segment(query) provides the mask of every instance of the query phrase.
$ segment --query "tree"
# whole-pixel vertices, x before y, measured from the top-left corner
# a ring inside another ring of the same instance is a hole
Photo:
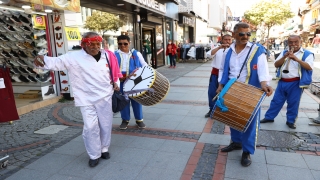
[[[269,37],[269,32],[272,27],[276,25],[280,25],[286,22],[286,20],[293,17],[294,15],[292,11],[291,13],[290,3],[283,3],[282,0],[262,0],[256,4],[251,7],[249,11],[248,9],[244,14],[245,19],[253,25],[254,25],[263,31],[264,31],[265,28],[267,32],[267,37]]]
[[[127,20],[127,17],[122,15],[116,16],[116,15],[104,12],[100,12],[96,11],[92,13],[92,16],[87,17],[87,19],[85,23],[84,28],[91,30],[100,32],[109,31],[118,31],[120,27],[121,27],[126,24]]]

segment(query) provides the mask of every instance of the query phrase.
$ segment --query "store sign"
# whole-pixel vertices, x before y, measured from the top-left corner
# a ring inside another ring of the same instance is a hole
[[[65,29],[66,35],[68,40],[81,40],[82,38],[80,33],[79,28],[69,27],[65,27]]]
[[[40,15],[32,15],[32,19],[34,24],[34,28],[39,29],[46,29],[45,17]]]
[[[240,21],[240,17],[233,17],[229,16],[228,19],[228,21]]]
[[[183,24],[194,27],[195,25],[195,19],[190,17],[182,16],[184,15],[179,14],[179,22],[177,23],[182,24]]]
[[[142,5],[144,5],[154,10],[161,11],[159,12],[166,13],[166,5],[160,3],[154,0],[136,0],[136,2]]]
[[[27,2],[33,4],[37,4],[39,5],[51,7],[55,9],[66,10],[72,11],[75,12],[81,12],[80,5],[80,0],[40,0],[19,0],[19,2]]]

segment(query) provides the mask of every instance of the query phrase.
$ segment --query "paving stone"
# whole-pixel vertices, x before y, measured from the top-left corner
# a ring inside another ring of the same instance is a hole
[[[297,179],[295,180],[306,179],[313,179],[313,176],[310,170],[308,169],[294,167],[290,167],[274,165],[268,164],[267,166],[270,180],[290,180]]]
[[[266,150],[265,152],[267,164],[270,164],[282,166],[296,167],[301,168],[307,168],[307,164],[305,162],[303,158],[300,154],[289,153],[281,152]]]
[[[26,174],[28,178],[28,179],[37,180],[43,180],[49,178],[51,175],[45,172],[38,171],[34,170],[27,169],[23,169],[19,171],[6,179],[7,180],[11,180],[26,179]]]
[[[320,171],[311,170],[311,172],[315,180],[320,180]]]
[[[257,176],[259,180],[266,180],[270,179],[268,177],[267,167],[265,163],[252,162],[254,163],[248,167],[243,167],[240,162],[240,160],[232,160],[228,159],[227,162],[226,166],[225,175],[226,178],[237,179],[253,180],[257,180]]]
[[[183,171],[186,165],[189,158],[189,155],[177,153],[161,152],[156,152],[153,157],[152,160],[148,162],[147,166],[150,167],[163,168],[176,170]]]
[[[122,152],[117,154],[113,156],[113,161],[119,162],[122,163],[126,163],[129,159],[131,164],[134,164],[134,166],[144,166],[152,159],[156,152],[156,151],[141,149],[131,148],[127,147],[129,148],[125,148]]]
[[[86,150],[83,142],[76,141],[72,141],[58,148],[53,151],[52,152],[52,153],[59,154],[69,155],[74,156],[78,156],[86,152]]]
[[[229,145],[230,141],[230,135],[211,134],[209,133],[202,133],[202,134],[199,140],[198,141],[200,142],[213,144],[228,145]]]
[[[180,179],[181,175],[182,175],[182,171],[172,170],[168,169],[156,168],[148,167],[144,167],[142,171],[139,174],[136,179],[143,180],[160,180],[167,179],[169,180]]]
[[[92,178],[86,178],[76,177],[64,175],[56,174],[52,175],[49,179],[46,180],[89,180]]]
[[[132,180],[136,179],[140,172],[143,168],[143,166],[137,166],[133,164],[131,164],[127,162],[125,163],[116,162],[112,163],[109,163],[104,166],[102,170],[97,173],[97,174],[92,176],[92,179],[99,180],[113,179],[117,180],[116,179],[122,180],[120,179]]]
[[[184,154],[191,155],[192,152],[196,144],[195,142],[188,142],[180,141],[170,140],[166,140],[159,149],[159,151],[166,152],[179,153]]]
[[[304,159],[306,163],[309,168],[310,169],[320,171],[320,167],[319,164],[320,160],[320,156],[309,155],[303,154],[302,155],[302,156]]]

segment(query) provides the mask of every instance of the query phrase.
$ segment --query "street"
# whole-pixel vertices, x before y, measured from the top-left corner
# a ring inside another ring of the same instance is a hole
[[[297,126],[296,130],[289,129],[285,124],[286,109],[284,106],[274,124],[262,124],[259,135],[256,154],[252,156],[253,164],[247,168],[243,168],[239,162],[241,151],[237,151],[229,153],[222,153],[218,150],[230,143],[229,127],[217,121],[204,118],[204,115],[207,111],[207,91],[211,61],[204,63],[178,63],[176,70],[162,67],[157,70],[167,77],[171,83],[170,91],[165,100],[155,106],[143,108],[145,122],[148,127],[144,130],[137,129],[132,122],[127,130],[118,129],[121,119],[119,113],[114,115],[113,128],[110,151],[111,159],[106,161],[102,159],[96,168],[89,168],[87,164],[88,156],[85,151],[81,134],[83,122],[79,108],[73,106],[73,102],[58,103],[23,115],[12,124],[4,123],[0,124],[0,146],[2,150],[0,157],[9,154],[9,166],[5,169],[0,169],[0,179],[51,179],[175,179],[319,179],[320,170],[318,164],[320,157],[320,126],[309,126],[309,118],[318,116],[317,109],[319,104],[312,99],[310,94],[304,93],[301,101]],[[316,54],[314,74],[314,79],[320,79],[320,70],[317,65],[320,61],[320,54]],[[268,97],[262,104],[262,116],[268,108],[272,97]],[[269,61],[270,73],[274,75],[275,69]],[[272,87],[276,88],[276,81],[271,81]]]

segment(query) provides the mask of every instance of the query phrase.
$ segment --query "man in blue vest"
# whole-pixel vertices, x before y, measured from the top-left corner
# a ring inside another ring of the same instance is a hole
[[[221,66],[219,71],[222,71],[222,75],[217,92],[218,94],[222,89],[224,85],[226,85],[229,80],[233,78],[237,78],[237,81],[250,84],[256,87],[261,88],[265,91],[267,96],[270,96],[274,90],[267,84],[271,79],[269,72],[268,65],[265,53],[264,47],[259,44],[250,43],[249,40],[251,33],[250,29],[248,24],[242,22],[235,25],[234,28],[233,36],[236,41],[232,44],[231,44],[229,49],[225,51]],[[228,146],[220,150],[223,152],[229,152],[233,150],[238,150],[242,149],[243,151],[241,160],[241,164],[246,167],[250,165],[252,161],[251,160],[250,154],[254,154],[259,126],[260,113],[260,109],[259,109],[248,128],[244,133],[238,131],[230,127],[231,137],[232,143]]]
[[[259,122],[264,123],[274,122],[274,118],[278,115],[286,100],[287,102],[287,119],[286,123],[288,127],[292,129],[296,129],[295,123],[298,116],[298,112],[301,96],[305,87],[308,87],[312,80],[312,73],[314,57],[313,53],[301,47],[301,37],[297,35],[291,35],[288,39],[288,45],[291,50],[284,50],[278,57],[275,62],[275,67],[278,68],[277,75],[279,82],[269,108],[265,115],[264,119]]]
[[[117,37],[119,51],[118,49],[115,53],[115,54],[118,60],[118,63],[120,67],[120,71],[122,72],[123,78],[120,78],[120,89],[122,93],[123,91],[123,83],[127,76],[131,73],[136,69],[140,67],[147,66],[147,64],[144,59],[141,53],[136,50],[131,50],[129,49],[130,43],[130,38],[125,35],[121,35]],[[137,126],[140,128],[146,128],[146,126],[143,121],[142,105],[132,99],[130,99],[131,105],[132,105],[133,111],[136,121]],[[130,115],[130,102],[121,112],[120,110],[122,121],[122,122],[120,126],[120,129],[127,129],[127,127],[131,118]]]

